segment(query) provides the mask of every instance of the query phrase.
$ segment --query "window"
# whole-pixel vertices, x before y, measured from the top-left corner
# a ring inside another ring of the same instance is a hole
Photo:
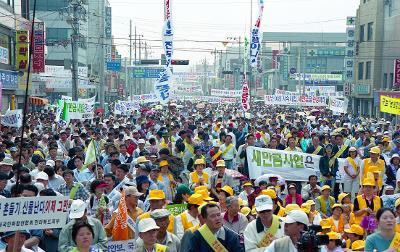
[[[369,22],[371,23],[368,23],[367,39],[367,41],[369,41],[373,40],[373,22]]]
[[[388,85],[387,81],[388,83],[388,74],[386,73],[384,73],[383,78],[383,89],[387,89],[388,88],[387,84]]]
[[[68,6],[68,1],[66,0],[37,0],[36,5],[36,10],[39,11],[57,11]],[[30,4],[29,6],[32,11],[33,9],[33,0],[30,0]]]
[[[358,80],[362,80],[363,79],[364,71],[364,63],[362,62],[363,63],[358,63]]]
[[[388,86],[389,89],[393,87],[394,75],[393,73],[390,73],[390,78]]]
[[[369,62],[366,62],[366,68],[365,72],[366,70],[365,79],[369,80],[367,79],[371,79],[371,61],[367,61]]]
[[[47,28],[46,31],[46,40],[64,40],[69,39],[68,32],[69,29],[65,28]]]
[[[359,40],[360,42],[364,42],[365,41],[364,36],[365,25],[360,25],[360,29]]]

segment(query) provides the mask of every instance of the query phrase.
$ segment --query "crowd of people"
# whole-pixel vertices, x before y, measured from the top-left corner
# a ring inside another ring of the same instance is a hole
[[[8,231],[1,234],[0,251],[13,252],[26,251],[67,252],[108,251],[110,241],[134,240],[132,251],[183,251],[247,251],[251,252],[272,251],[311,251],[310,246],[325,251],[400,251],[400,170],[400,129],[393,120],[368,118],[350,114],[334,115],[325,109],[313,110],[306,108],[268,107],[256,104],[248,114],[232,105],[221,105],[186,102],[157,110],[150,106],[126,116],[96,114],[92,120],[72,120],[66,124],[55,123],[55,113],[51,110],[29,114],[27,123],[23,130],[1,126],[0,139],[0,194],[2,198],[22,197],[67,196],[70,202],[68,221],[60,228]],[[305,181],[294,181],[293,178],[270,174],[264,179],[249,178],[249,162],[246,151],[249,146],[306,153],[321,156],[318,170]],[[94,146],[97,162],[86,163],[90,143]],[[182,212],[173,211],[177,206],[184,207]]]

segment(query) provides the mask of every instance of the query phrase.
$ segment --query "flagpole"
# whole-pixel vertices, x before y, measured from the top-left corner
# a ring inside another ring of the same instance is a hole
[[[92,139],[92,143],[94,147],[95,156],[96,162],[95,160],[95,164],[96,178],[99,179],[98,173],[97,160],[97,147],[95,143],[94,139]]]

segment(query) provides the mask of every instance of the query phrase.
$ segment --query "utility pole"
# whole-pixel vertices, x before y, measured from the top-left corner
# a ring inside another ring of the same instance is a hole
[[[71,25],[73,32],[71,36],[72,61],[72,69],[71,67],[72,75],[72,99],[77,102],[78,98],[78,80],[79,79],[78,72],[78,47],[79,49],[78,43],[81,43],[81,35],[79,29],[79,22],[82,20],[86,20],[86,9],[82,6],[83,4],[82,0],[71,0],[69,3],[69,7],[67,13],[69,18],[68,18],[67,22]]]
[[[105,109],[104,105],[105,101],[105,86],[106,82],[105,69],[105,57],[104,50],[105,42],[104,44],[105,30],[105,22],[104,18],[100,18],[101,27],[100,36],[100,57],[99,76],[100,74],[99,81],[99,92],[98,94],[100,107],[104,109]],[[104,0],[98,0],[101,2],[100,7],[101,5],[100,13],[101,13],[100,17],[104,17],[105,15],[105,4]]]
[[[139,61],[141,61],[141,35],[138,36],[138,40],[139,44],[138,47],[139,53],[138,51]],[[140,77],[137,89],[138,90],[138,94],[141,94],[142,85],[143,79],[141,78]]]
[[[137,36],[136,31],[136,25],[134,28],[134,65],[136,65],[137,61],[137,56],[136,51],[137,53],[136,46],[137,45],[136,40],[137,39],[136,36]],[[132,93],[132,97],[134,93],[137,93],[133,91],[136,90],[137,82],[137,78],[134,78],[134,84],[131,88],[132,92],[131,95]]]
[[[204,65],[203,63],[204,69],[204,86],[203,91],[204,95],[207,95],[208,94],[207,81],[207,65],[206,56],[204,59]]]

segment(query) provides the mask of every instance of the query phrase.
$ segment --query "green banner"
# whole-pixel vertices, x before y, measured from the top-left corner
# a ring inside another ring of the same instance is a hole
[[[183,212],[187,209],[187,204],[174,204],[170,205],[167,205],[166,208],[167,209],[175,216],[176,216],[182,213]]]

